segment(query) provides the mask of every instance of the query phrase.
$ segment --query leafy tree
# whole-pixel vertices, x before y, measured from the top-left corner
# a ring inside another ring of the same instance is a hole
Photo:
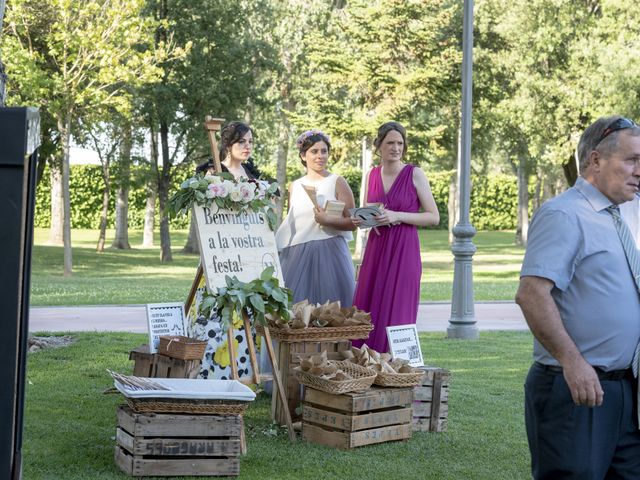
[[[451,167],[455,159],[455,141],[457,134],[461,52],[461,8],[459,2],[443,0],[413,1],[376,1],[354,0],[339,8],[330,9],[330,18],[325,21],[326,29],[311,29],[305,41],[305,66],[298,89],[299,105],[292,118],[296,127],[324,126],[335,140],[334,156],[356,163],[352,145],[364,136],[371,135],[381,123],[392,119],[405,123],[412,137],[412,160]]]
[[[193,160],[205,160],[210,154],[206,136],[202,126],[206,115],[211,114],[229,119],[240,118],[248,99],[258,95],[254,79],[255,71],[262,63],[264,49],[246,28],[245,18],[264,7],[263,2],[240,1],[240,5],[219,0],[205,0],[195,3],[188,0],[148,0],[148,12],[160,25],[156,32],[156,44],[172,42],[186,51],[186,55],[163,62],[161,80],[156,84],[142,90],[140,94],[146,123],[152,135],[158,135],[161,164],[156,165],[158,201],[160,218],[161,261],[172,261],[167,202],[176,174],[182,176],[193,167]]]
[[[562,178],[560,165],[573,155],[577,135],[590,121],[581,99],[580,78],[586,76],[582,68],[574,68],[574,46],[589,38],[593,29],[597,2],[587,0],[572,2],[551,0],[513,1],[507,9],[499,0],[482,0],[479,5],[479,25],[482,40],[480,57],[493,75],[492,79],[487,79],[487,84],[493,83],[497,95],[483,106],[482,114],[487,121],[487,129],[495,140],[496,149],[505,155],[518,177],[518,225],[516,241],[525,245],[529,213],[528,185],[530,176],[535,175],[538,185],[547,185],[545,193],[539,187],[537,196],[554,194]]]
[[[103,182],[102,201],[98,239],[96,250],[99,253],[104,251],[111,193],[112,172],[111,168],[117,157],[123,140],[123,136],[118,123],[114,122],[93,124],[86,125],[80,122],[78,130],[80,139],[82,139],[82,144],[92,148],[97,152],[101,167],[101,171]],[[111,118],[116,115],[113,111]]]
[[[21,72],[28,75],[21,80],[36,105],[42,105],[54,122],[59,141],[58,155],[52,165],[52,183],[59,184],[60,188],[52,187],[52,192],[60,191],[63,209],[62,236],[64,247],[64,275],[70,275],[72,271],[69,178],[69,152],[72,134],[80,119],[94,108],[110,105],[117,106],[121,100],[119,94],[123,89],[141,82],[152,80],[156,72],[154,66],[156,60],[153,49],[148,48],[153,30],[153,23],[140,15],[144,0],[14,0],[9,6],[7,13],[7,34],[2,44],[11,54],[8,69],[19,77]],[[59,239],[59,217],[52,201],[52,240]]]

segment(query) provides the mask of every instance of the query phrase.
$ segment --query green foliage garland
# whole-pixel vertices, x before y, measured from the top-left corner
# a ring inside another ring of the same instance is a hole
[[[273,277],[274,267],[268,267],[261,274],[259,278],[246,283],[239,280],[235,277],[225,276],[226,287],[218,288],[216,294],[212,295],[205,292],[203,299],[199,306],[197,317],[203,316],[208,319],[214,314],[220,318],[222,324],[225,329],[231,324],[235,316],[242,318],[242,311],[251,310],[253,321],[263,325],[267,325],[266,314],[286,320],[290,318],[289,306],[291,305],[293,296],[291,290],[280,286],[277,278]]]

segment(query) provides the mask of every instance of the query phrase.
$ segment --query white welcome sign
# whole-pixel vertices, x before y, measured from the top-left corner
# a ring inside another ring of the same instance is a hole
[[[207,287],[214,294],[217,288],[226,286],[225,275],[234,276],[245,283],[258,278],[264,269],[270,266],[274,267],[274,276],[279,279],[281,286],[284,282],[273,231],[269,227],[266,215],[262,212],[238,212],[226,209],[219,209],[215,204],[210,207],[206,207],[194,205],[193,211],[196,222],[201,256]]]

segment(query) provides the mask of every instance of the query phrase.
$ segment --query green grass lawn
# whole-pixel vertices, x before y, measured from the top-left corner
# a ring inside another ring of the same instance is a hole
[[[412,440],[364,447],[350,451],[341,451],[302,442],[290,444],[285,430],[271,427],[269,398],[263,394],[248,408],[245,418],[248,454],[241,458],[240,478],[248,480],[281,479],[366,479],[509,480],[529,478],[529,460],[524,429],[522,387],[531,356],[531,335],[527,332],[482,332],[478,341],[448,340],[441,334],[421,334],[421,343],[426,363],[450,369],[452,373],[449,398],[449,427],[446,433],[414,433]],[[129,374],[133,369],[127,355],[131,349],[146,341],[146,335],[111,333],[73,333],[78,342],[68,347],[30,353],[28,359],[23,458],[25,480],[58,479],[72,480],[129,478],[114,465],[113,456],[117,405],[123,401],[120,395],[102,393],[113,384],[105,369]]]
[[[172,231],[172,240],[174,259],[172,263],[161,263],[159,259],[159,248],[140,248],[142,236],[141,231],[130,231],[131,250],[120,250],[108,249],[103,253],[96,253],[97,230],[76,230],[72,231],[74,274],[67,278],[62,277],[63,254],[62,247],[46,246],[48,230],[36,228],[33,254],[31,300],[31,305],[76,305],[131,304],[184,301],[189,291],[198,263],[198,256],[179,253],[186,240],[186,231]],[[517,286],[519,269],[524,249],[514,246],[514,231],[481,231],[473,239],[477,249],[473,262],[475,299],[480,301],[513,300]],[[438,230],[420,230],[423,265],[421,296],[422,301],[450,301],[453,281],[453,258],[448,243],[447,232]],[[107,239],[113,238],[113,232],[109,230]]]

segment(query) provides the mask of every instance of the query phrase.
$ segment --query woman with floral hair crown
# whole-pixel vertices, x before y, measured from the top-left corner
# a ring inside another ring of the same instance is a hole
[[[306,175],[292,182],[289,189],[289,212],[275,235],[286,287],[293,291],[294,302],[307,300],[311,303],[324,303],[328,301],[340,301],[343,307],[351,307],[355,285],[354,269],[347,242],[351,240],[354,227],[348,211],[355,206],[353,194],[345,179],[328,171],[327,166],[331,145],[328,135],[318,130],[310,130],[301,134],[296,141],[301,162],[306,168]],[[344,203],[341,215],[327,214],[327,204],[338,201]],[[315,206],[312,198],[315,194]]]

